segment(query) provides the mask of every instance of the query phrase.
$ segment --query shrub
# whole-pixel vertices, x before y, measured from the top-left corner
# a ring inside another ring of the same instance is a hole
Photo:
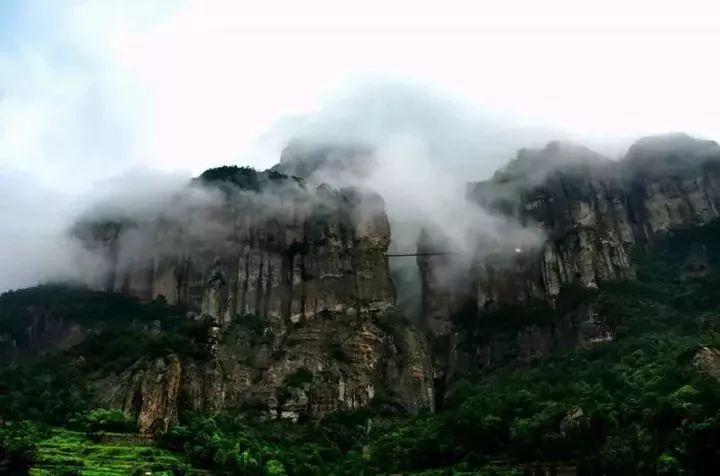
[[[37,445],[40,440],[45,437],[45,433],[34,423],[24,421],[9,424],[0,428],[0,474],[17,475],[26,474],[31,465],[34,463],[37,457]]]
[[[119,410],[95,409],[82,416],[80,421],[86,431],[91,432],[101,432],[99,431],[122,433],[133,433],[137,432],[137,426],[136,421]]]

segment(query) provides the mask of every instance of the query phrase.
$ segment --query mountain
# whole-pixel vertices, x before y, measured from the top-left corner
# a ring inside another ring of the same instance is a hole
[[[262,407],[272,416],[292,419],[320,417],[330,412],[368,406],[375,395],[384,392],[396,398],[396,404],[410,412],[433,407],[432,375],[424,336],[395,316],[395,291],[388,272],[386,252],[391,236],[381,197],[350,189],[336,190],[323,186],[309,190],[302,181],[279,173],[229,167],[205,171],[197,185],[218,193],[191,202],[193,190],[181,192],[171,209],[143,221],[95,220],[78,224],[74,232],[104,261],[106,290],[188,311],[179,319],[194,327],[202,355],[182,355],[174,348],[164,355],[142,356],[118,374],[98,375],[92,385],[99,388],[94,397],[97,406],[120,409],[138,420],[139,431],[151,433],[177,423],[179,409],[212,412],[223,408]],[[51,307],[28,311],[24,319],[28,337],[22,336],[15,350],[36,352],[71,347],[106,324],[103,312],[84,322]],[[147,322],[148,332],[163,333],[178,322]],[[129,325],[139,310],[129,309],[126,317]],[[38,289],[38,306],[46,292]],[[88,300],[104,299],[88,294]]]
[[[596,289],[601,282],[635,280],[636,264],[631,257],[634,252],[679,229],[704,225],[720,217],[720,147],[714,142],[694,139],[682,133],[641,139],[632,146],[624,160],[612,161],[579,146],[554,142],[541,150],[521,150],[516,158],[490,180],[468,185],[468,196],[479,205],[539,231],[544,238],[539,244],[520,249],[497,249],[497,244],[479,243],[470,271],[450,289],[437,283],[443,279],[448,258],[444,256],[422,256],[418,258],[424,284],[423,320],[437,340],[452,341],[441,351],[448,380],[460,369],[473,372],[509,359],[531,360],[557,351],[596,345],[614,339],[615,331],[592,306],[567,306],[567,293]],[[457,344],[467,332],[466,325],[473,327],[494,326],[506,310],[522,308],[550,311],[556,318],[543,323],[531,317],[526,322],[515,327],[511,338],[490,339],[467,352],[459,352]],[[688,254],[698,255],[689,246]]]
[[[508,235],[479,237],[470,257],[456,255],[441,234],[428,229],[419,243],[417,261],[422,286],[420,322],[409,322],[398,303],[386,252],[392,236],[382,197],[359,189],[309,185],[307,178],[346,172],[361,177],[374,161],[370,148],[291,143],[274,169],[263,172],[241,167],[209,169],[173,197],[167,207],[131,216],[115,211],[92,214],[77,223],[72,231],[98,263],[98,290],[51,284],[0,295],[0,406],[0,462],[19,474],[35,463],[39,471],[94,471],[104,444],[127,445],[128,454],[138,455],[135,444],[151,444],[164,450],[136,467],[192,474],[193,468],[244,474],[421,474],[511,474],[515,471],[580,474],[707,474],[703,461],[720,462],[713,442],[720,433],[720,350],[717,332],[720,249],[720,148],[716,143],[677,134],[640,139],[623,159],[615,162],[578,145],[554,142],[539,150],[525,150],[489,180],[467,186],[468,199],[508,226]],[[448,249],[450,254],[423,254],[438,249]]]

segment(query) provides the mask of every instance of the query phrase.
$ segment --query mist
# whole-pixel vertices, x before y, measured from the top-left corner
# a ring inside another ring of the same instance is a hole
[[[411,83],[371,81],[346,90],[331,98],[312,114],[284,119],[260,139],[285,143],[290,139],[303,141],[307,149],[335,144],[340,146],[355,145],[357,149],[374,151],[366,156],[361,154],[356,165],[344,153],[334,158],[345,166],[340,168],[331,158],[307,178],[313,184],[328,183],[335,187],[357,187],[378,193],[384,199],[392,230],[390,253],[415,253],[423,236],[423,251],[446,253],[442,264],[435,267],[437,282],[448,290],[463,284],[473,263],[490,253],[510,254],[539,247],[544,237],[540,229],[522,226],[505,217],[492,214],[471,200],[466,193],[468,182],[486,179],[515,156],[520,147],[542,147],[553,138],[569,138],[563,131],[522,125],[500,115],[490,115],[449,93]],[[416,259],[412,257],[393,257],[390,262],[400,302],[408,314],[415,315],[419,312],[420,280]]]
[[[83,248],[66,233],[67,228],[77,213],[77,205],[71,198],[56,191],[50,190],[23,174],[0,171],[0,188],[3,194],[3,199],[0,203],[0,219],[2,223],[0,240],[0,291],[30,286],[43,282],[55,280],[74,281],[86,277],[85,265],[93,258],[83,256]]]
[[[543,143],[548,132],[509,126],[461,105],[461,101],[417,85],[376,81],[371,83],[350,85],[314,114],[284,118],[257,139],[253,152],[263,151],[265,163],[279,162],[281,149],[292,139],[328,144],[365,144],[374,151],[375,164],[363,177],[320,170],[309,180],[314,186],[325,182],[335,187],[354,186],[378,192],[385,201],[393,229],[392,251],[415,251],[421,229],[441,229],[449,239],[448,246],[463,263],[472,255],[478,235],[494,236],[502,226],[500,222],[466,200],[464,192],[468,178],[483,178],[513,155],[515,149],[522,145]],[[188,185],[192,174],[187,171],[164,172],[145,167],[122,168],[124,163],[133,164],[133,157],[114,165],[122,171],[107,179],[88,172],[83,186],[76,186],[76,181],[59,181],[54,187],[26,172],[6,171],[3,176],[5,200],[0,213],[0,219],[8,231],[2,234],[0,252],[4,273],[0,289],[16,288],[50,280],[94,281],[102,265],[93,261],[93,257],[81,257],[82,249],[70,235],[70,229],[78,220],[125,219],[150,222],[161,215],[185,213],[192,205],[177,200],[178,195],[191,202],[209,203],[213,198],[200,194],[178,193]],[[264,195],[264,210],[273,210],[273,196]],[[405,259],[403,263],[414,267],[414,260]],[[127,249],[143,249],[138,243]]]
[[[51,189],[26,174],[0,171],[0,186],[4,199],[0,205],[0,221],[3,225],[0,235],[0,291],[25,287],[51,282],[65,282],[96,287],[108,269],[103,256],[87,249],[74,233],[73,229],[78,223],[88,220],[114,220],[153,221],[163,212],[174,209],[173,198],[188,185],[190,177],[182,174],[171,174],[145,169],[131,169],[112,179],[100,180],[81,192]]]
[[[479,208],[465,198],[465,184],[487,178],[523,148],[540,148],[553,139],[582,144],[610,158],[617,158],[640,135],[678,130],[717,138],[716,98],[717,71],[702,52],[707,36],[659,35],[649,23],[618,31],[594,17],[567,20],[550,15],[532,28],[512,15],[489,30],[493,17],[438,17],[430,10],[408,15],[417,5],[399,10],[378,27],[373,16],[323,15],[331,5],[303,5],[304,17],[289,23],[272,8],[235,2],[73,2],[26,1],[0,12],[0,99],[0,291],[57,279],[81,280],[89,273],[68,230],[81,218],[127,215],[149,221],[173,208],[183,211],[175,197],[190,179],[209,167],[227,164],[247,165],[263,170],[277,163],[283,148],[293,139],[320,144],[361,144],[372,149],[374,165],[361,176],[320,169],[310,181],[371,189],[383,195],[393,230],[391,251],[414,252],[421,230],[431,230],[459,268],[495,242],[512,249],[533,245],[540,235]],[[368,11],[386,12],[386,5],[368,3]],[[392,260],[413,268],[415,259]],[[579,25],[588,26],[586,35],[577,35]],[[667,94],[680,88],[687,94]],[[717,35],[716,28],[702,34]]]

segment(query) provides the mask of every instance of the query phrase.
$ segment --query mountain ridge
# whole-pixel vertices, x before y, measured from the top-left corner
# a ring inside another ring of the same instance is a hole
[[[118,410],[143,434],[172,435],[194,422],[192,415],[219,416],[248,411],[269,422],[287,420],[301,424],[308,420],[329,421],[336,414],[363,414],[363,425],[378,424],[395,435],[364,430],[355,437],[374,448],[362,463],[379,470],[384,458],[399,470],[406,468],[388,452],[397,436],[411,445],[438,443],[412,434],[414,425],[441,425],[436,431],[457,445],[426,450],[438,460],[425,459],[419,446],[410,457],[417,469],[442,464],[485,465],[467,452],[500,450],[482,440],[474,451],[442,428],[457,428],[456,414],[467,410],[459,396],[466,379],[479,379],[479,389],[511,399],[501,387],[492,387],[496,375],[512,389],[526,366],[548,372],[556,361],[573,368],[572,356],[603,355],[602,348],[627,348],[627,335],[641,343],[658,325],[668,336],[678,335],[692,354],[682,378],[696,383],[698,370],[714,376],[713,298],[702,298],[713,282],[718,256],[712,240],[720,218],[720,148],[716,143],[675,135],[637,141],[624,161],[613,162],[582,147],[554,142],[542,149],[519,151],[518,159],[488,181],[468,186],[468,197],[476,203],[545,237],[535,248],[517,248],[509,237],[503,243],[479,240],[473,257],[448,286],[442,270],[452,264],[453,255],[416,257],[422,282],[422,313],[420,322],[409,322],[398,307],[386,255],[392,234],[381,196],[353,188],[309,187],[304,179],[273,170],[261,172],[228,166],[207,171],[191,185],[211,188],[201,201],[175,201],[179,209],[140,221],[85,221],[74,230],[90,250],[106,260],[105,292],[45,287],[0,295],[0,354],[14,363],[3,369],[0,397],[8,405],[0,417],[14,420],[24,413],[59,424],[88,407]],[[548,431],[564,442],[557,455],[540,440],[522,442],[504,426],[497,428],[497,438],[520,446],[504,455],[524,462],[539,447],[543,458],[571,457],[581,461],[590,457],[564,439],[570,425],[581,425],[596,409],[581,402],[549,413]],[[654,323],[650,310],[678,318],[684,310],[703,321],[698,330],[690,330],[690,321]],[[308,148],[311,169],[333,155]],[[692,303],[669,301],[662,289],[682,293]],[[480,393],[462,398],[489,404]],[[639,316],[628,316],[623,306],[638,310]],[[653,173],[646,173],[650,158],[655,157]],[[235,422],[215,432],[233,432]],[[302,157],[295,154],[293,167],[301,167]],[[594,382],[599,366],[586,376]],[[47,375],[48,368],[66,381]],[[421,252],[430,242],[418,243]]]

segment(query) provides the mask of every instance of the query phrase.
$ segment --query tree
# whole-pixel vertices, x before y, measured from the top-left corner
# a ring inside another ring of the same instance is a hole
[[[99,431],[122,433],[133,433],[137,432],[137,426],[136,421],[119,410],[95,409],[82,416],[81,421],[86,431],[91,432],[101,432]]]
[[[0,428],[0,474],[15,475],[22,475],[27,473],[31,465],[35,462],[37,454],[36,450],[37,444],[43,437],[44,433],[34,423],[24,421],[22,422],[12,423],[4,427]]]

